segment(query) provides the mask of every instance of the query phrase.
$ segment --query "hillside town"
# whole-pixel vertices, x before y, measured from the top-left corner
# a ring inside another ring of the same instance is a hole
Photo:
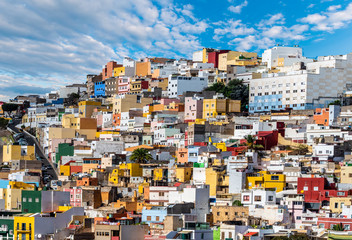
[[[22,239],[121,240],[152,239],[225,240],[352,239],[352,54],[307,58],[298,45],[290,47],[278,45],[262,53],[203,48],[193,53],[193,59],[175,59],[152,57],[137,59],[126,57],[122,60],[105,62],[100,72],[87,74],[86,82],[67,85],[42,95],[21,95],[0,104],[0,239]]]

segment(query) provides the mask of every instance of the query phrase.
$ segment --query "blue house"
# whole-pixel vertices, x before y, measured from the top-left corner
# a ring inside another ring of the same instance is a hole
[[[150,223],[156,223],[163,222],[164,219],[167,215],[167,207],[157,206],[156,206],[149,209],[143,209],[142,212],[142,222],[144,222],[150,225]]]
[[[105,81],[98,81],[100,82],[96,82],[94,88],[94,93],[95,97],[103,97],[107,96],[105,94]]]
[[[200,148],[199,146],[188,146],[188,162],[196,162],[198,161],[198,157]]]

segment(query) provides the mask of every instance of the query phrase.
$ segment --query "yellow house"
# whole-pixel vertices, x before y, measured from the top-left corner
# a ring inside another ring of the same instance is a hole
[[[232,51],[228,51],[230,52],[219,54],[219,56],[218,69],[222,71],[227,71],[227,65],[237,65],[244,64],[243,61],[245,61],[241,58],[253,59],[252,58],[256,59],[257,57],[257,53],[253,52],[244,52]],[[236,62],[239,61],[239,63]]]
[[[119,181],[119,177],[122,176],[123,176],[124,171],[119,169],[114,169],[109,175],[109,183],[114,185],[118,185]]]
[[[122,170],[126,171],[127,169],[127,175],[133,177],[141,177],[143,174],[143,169],[141,168],[139,163],[126,163],[128,164],[123,163],[119,165],[119,169]]]
[[[157,181],[161,181],[162,180],[166,177],[167,177],[167,169],[163,168],[155,168],[153,172],[153,180]]]
[[[193,169],[194,168],[190,167],[177,166],[176,169],[176,181],[181,182],[189,182],[192,178]]]
[[[33,146],[10,145],[9,145],[4,145],[3,148],[3,162],[9,162],[12,160],[35,160],[35,147]]]
[[[222,151],[227,151],[226,143],[222,142],[220,143],[213,143],[214,146]]]
[[[34,218],[33,214],[24,214],[26,215],[16,216],[14,218],[14,239],[33,240],[35,239],[35,216]]]
[[[127,95],[116,96],[113,100],[113,112],[114,114],[118,114],[122,112],[126,112],[130,110],[132,108],[142,108],[147,105],[151,104],[153,101],[153,99],[151,98],[145,98],[137,95],[129,94],[125,94]]]
[[[22,196],[22,189],[1,188],[0,188],[1,199],[4,199],[5,201],[5,209],[8,210],[21,210]]]
[[[49,130],[49,139],[65,139],[74,138],[75,136],[75,130],[70,128],[58,128],[50,127]]]
[[[210,196],[215,197],[219,186],[222,185],[225,180],[225,176],[226,170],[224,170],[220,171],[215,168],[214,168],[211,167],[206,169],[206,184],[209,185],[210,190],[209,191]]]
[[[114,76],[116,77],[120,76],[124,76],[125,74],[125,67],[116,67],[118,68],[114,68]]]
[[[100,102],[90,101],[82,101],[78,103],[79,111],[79,117],[84,118],[91,118],[93,112],[95,108],[96,108],[102,105],[101,104]]]
[[[330,209],[332,213],[342,213],[343,206],[351,206],[351,198],[349,197],[331,197],[330,200]]]
[[[65,115],[63,115],[62,120],[62,124],[63,128],[70,128],[75,130],[75,133],[79,134],[81,136],[86,136],[88,140],[92,140],[95,139],[97,130],[97,120],[94,118],[77,118],[73,116],[75,115],[69,114]]]
[[[217,98],[215,99],[204,99],[203,102],[203,119],[214,118],[219,115],[223,115],[227,113],[238,112],[242,111],[241,110],[241,102],[240,100],[222,99]]]
[[[276,193],[277,192],[283,191],[286,185],[286,176],[283,174],[270,174],[269,172],[265,171],[260,171],[257,175],[253,176],[248,176],[247,179],[247,188],[250,189],[257,187],[261,188],[270,189],[276,189]]]
[[[60,176],[71,176],[71,170],[70,172],[71,166],[69,165],[60,165]]]
[[[341,176],[340,183],[345,183],[352,184],[352,166],[342,166],[341,169]]]

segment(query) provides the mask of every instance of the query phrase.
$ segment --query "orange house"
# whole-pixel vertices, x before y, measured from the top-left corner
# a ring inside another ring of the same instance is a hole
[[[98,180],[97,178],[93,178],[83,177],[83,178],[76,181],[77,187],[80,186],[98,186]]]
[[[176,150],[177,163],[187,163],[188,161],[188,149],[186,148],[178,148],[177,152]]]
[[[315,112],[313,117],[316,124],[327,126],[329,125],[329,108],[317,108],[316,107]]]
[[[121,119],[121,113],[117,113],[119,114],[113,114],[113,119],[112,123],[115,127],[120,125]]]

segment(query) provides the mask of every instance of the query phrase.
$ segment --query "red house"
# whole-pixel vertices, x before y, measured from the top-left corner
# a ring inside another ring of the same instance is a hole
[[[220,51],[209,52],[208,55],[208,63],[212,63],[214,64],[214,68],[218,68],[219,56],[219,54],[224,53],[226,53],[230,51],[228,50],[218,50]]]
[[[303,193],[304,194],[304,198],[306,203],[319,203],[325,206],[329,205],[329,201],[330,197],[347,197],[348,195],[348,191],[340,191],[336,189],[335,184],[330,184],[327,180],[326,178],[298,178],[297,191],[297,193],[301,194]]]
[[[318,218],[318,224],[319,228],[332,229],[334,225],[337,225],[342,224],[344,230],[350,231],[352,228],[352,219],[346,218],[329,218],[321,217],[323,218]]]
[[[279,134],[278,130],[273,130],[275,131],[259,131],[257,135],[255,136],[257,137],[256,144],[262,145],[263,146],[265,150],[270,150],[270,149],[278,144],[278,134]]]

